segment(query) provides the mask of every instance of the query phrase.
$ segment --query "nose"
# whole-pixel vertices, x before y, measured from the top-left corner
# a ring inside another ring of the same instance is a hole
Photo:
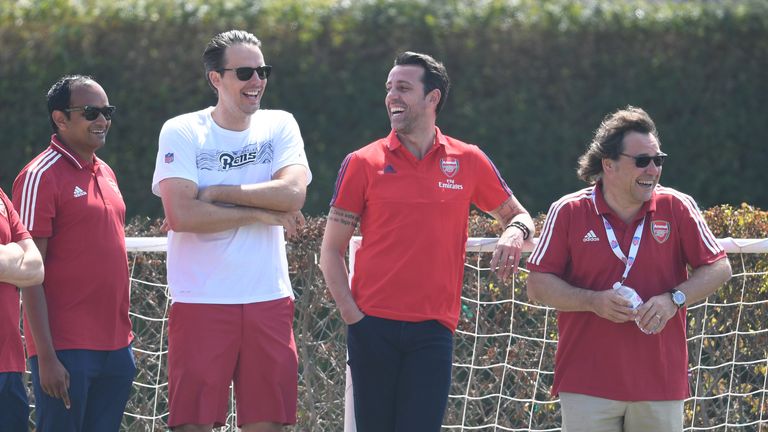
[[[652,160],[645,168],[645,172],[649,174],[656,175],[661,172],[662,168],[661,166],[657,166]]]

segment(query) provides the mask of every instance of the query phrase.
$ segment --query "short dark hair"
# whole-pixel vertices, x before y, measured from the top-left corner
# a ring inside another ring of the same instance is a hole
[[[70,114],[64,110],[70,107],[71,99],[71,91],[74,85],[80,85],[95,81],[92,77],[85,75],[67,75],[62,77],[54,83],[47,93],[47,104],[50,122],[54,133],[58,133],[58,127],[51,116],[54,110],[64,111],[68,119]]]
[[[261,48],[261,41],[253,34],[243,30],[231,30],[215,35],[208,43],[203,53],[203,62],[205,69],[205,74],[206,80],[215,93],[219,94],[211,82],[208,76],[210,71],[217,71],[221,72],[225,67],[225,59],[226,49],[234,45],[240,44],[254,45]]]
[[[414,65],[421,66],[424,70],[424,75],[422,81],[424,85],[424,93],[425,95],[435,89],[440,90],[440,99],[436,107],[436,113],[440,112],[448,96],[450,88],[450,80],[446,69],[443,64],[426,54],[407,51],[397,55],[394,61],[394,66],[405,65]]]
[[[590,184],[594,183],[601,178],[603,172],[602,165],[602,159],[608,159],[617,160],[624,149],[623,139],[628,132],[635,132],[653,135],[661,145],[655,124],[647,112],[640,108],[629,105],[606,116],[602,121],[586,151],[578,160],[577,174],[580,179]]]

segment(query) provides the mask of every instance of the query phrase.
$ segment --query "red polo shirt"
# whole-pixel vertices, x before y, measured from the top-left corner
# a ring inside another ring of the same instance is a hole
[[[0,373],[7,372],[24,372],[25,368],[24,359],[24,351],[19,330],[19,317],[20,313],[19,292],[16,286],[6,283],[0,282]],[[31,237],[20,221],[19,217],[12,204],[4,192],[0,188],[0,244],[15,243]]]
[[[713,263],[726,255],[707,226],[692,198],[673,189],[659,186],[631,224],[627,225],[607,207],[599,184],[561,198],[551,206],[538,244],[529,258],[527,268],[532,271],[554,274],[573,286],[598,291],[610,289],[619,280],[626,267],[611,250],[601,216],[605,216],[613,227],[622,251],[627,257],[636,227],[646,218],[637,257],[624,284],[635,289],[643,300],[667,292],[687,279],[687,264],[694,268]],[[659,335],[646,335],[632,322],[617,324],[590,312],[558,312],[559,339],[557,349],[553,393],[570,392],[624,401],[683,400],[689,395],[685,308],[671,319]]]
[[[84,161],[54,135],[48,148],[29,163],[16,178],[13,188],[13,201],[24,223],[33,237],[48,238],[45,260],[45,279],[43,284],[47,303],[50,328],[55,349],[117,350],[126,347],[132,339],[131,326],[128,314],[129,304],[129,277],[124,235],[125,207],[114,173],[108,165],[96,157],[91,161]],[[32,337],[27,337],[28,356],[37,355]]]
[[[436,128],[435,143],[422,160],[417,160],[400,142],[394,133],[348,155],[342,164],[331,205],[360,215],[363,240],[356,256],[352,287],[353,297],[363,313],[383,318],[414,322],[435,319],[453,331],[458,324],[470,203],[485,211],[495,210],[513,194],[490,160],[479,148],[444,135]]]

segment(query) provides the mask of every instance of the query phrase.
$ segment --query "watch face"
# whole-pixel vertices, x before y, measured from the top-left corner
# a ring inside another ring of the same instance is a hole
[[[684,293],[680,291],[674,291],[672,294],[672,298],[674,303],[678,305],[683,305],[685,302],[686,298]]]

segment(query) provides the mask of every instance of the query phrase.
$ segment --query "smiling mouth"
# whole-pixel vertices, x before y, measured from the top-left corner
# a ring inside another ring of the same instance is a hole
[[[405,109],[406,108],[398,107],[394,107],[390,109],[390,113],[393,117],[401,114],[404,113]]]
[[[250,91],[246,91],[242,94],[249,98],[256,98],[259,96],[260,92],[260,90],[254,90]]]

